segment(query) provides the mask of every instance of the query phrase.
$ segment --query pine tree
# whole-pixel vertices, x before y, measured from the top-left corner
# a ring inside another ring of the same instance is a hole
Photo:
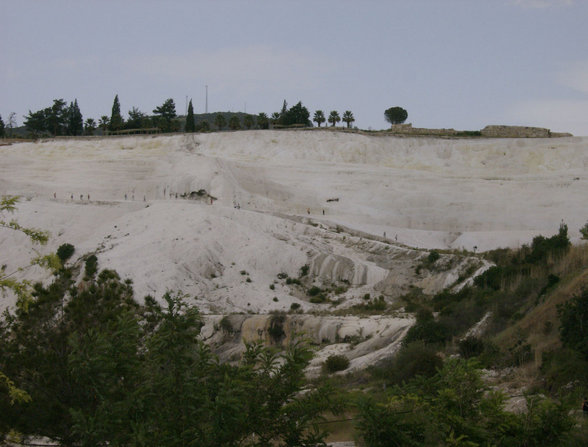
[[[299,102],[293,106],[280,116],[280,124],[288,126],[296,124],[300,125],[307,126],[311,125],[309,118],[310,114],[307,108],[303,106],[301,102]]]
[[[67,114],[67,134],[74,136],[81,135],[83,132],[83,118],[76,99],[75,99],[73,103],[70,103]]]
[[[52,106],[45,109],[46,125],[47,130],[54,136],[64,135],[67,131],[67,117],[68,113],[67,104],[63,99],[55,99]]]
[[[25,116],[24,125],[28,131],[32,136],[36,137],[43,134],[48,131],[47,111],[50,109],[42,109],[33,113],[29,110],[28,116]]]
[[[168,98],[161,106],[156,107],[153,111],[154,114],[157,115],[157,122],[162,131],[167,132],[175,131],[174,127],[176,126],[172,126],[172,122],[176,116],[175,104],[172,98]]]
[[[110,121],[109,128],[110,131],[116,131],[121,129],[123,125],[123,121],[120,110],[120,103],[117,94],[114,99]]]
[[[127,119],[124,127],[127,129],[138,129],[145,128],[149,127],[150,122],[150,118],[136,107],[132,107],[132,109],[128,111],[128,119]]]
[[[190,100],[187,113],[185,127],[185,132],[194,132],[195,130],[194,112],[192,102],[192,100]]]
[[[392,125],[401,124],[405,122],[408,116],[407,112],[404,108],[400,107],[392,107],[384,111],[385,119]]]

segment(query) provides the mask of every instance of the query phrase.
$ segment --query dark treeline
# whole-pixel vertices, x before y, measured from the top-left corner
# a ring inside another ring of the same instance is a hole
[[[187,115],[177,115],[174,99],[169,98],[152,110],[150,115],[133,106],[127,113],[126,119],[122,113],[118,94],[114,99],[110,115],[102,115],[98,119],[86,118],[85,122],[76,99],[68,105],[64,99],[55,99],[51,106],[35,111],[30,111],[24,118],[24,127],[15,133],[22,136],[40,137],[121,134],[129,133],[184,132],[203,132],[229,130],[301,127],[313,127],[313,121],[319,127],[327,121],[334,127],[342,120],[349,129],[355,120],[352,111],[346,110],[341,117],[337,111],[331,111],[326,119],[323,110],[316,110],[311,121],[308,109],[300,102],[289,108],[285,99],[280,111],[272,113],[270,117],[267,113],[251,114],[236,112],[196,113],[190,100]],[[4,123],[0,118],[0,136],[4,136]]]
[[[29,111],[29,115],[25,117],[25,126],[33,136],[48,134],[55,136],[69,135],[74,136],[83,135],[83,120],[81,112],[76,99],[68,105],[63,99],[55,99],[52,106],[33,112]]]

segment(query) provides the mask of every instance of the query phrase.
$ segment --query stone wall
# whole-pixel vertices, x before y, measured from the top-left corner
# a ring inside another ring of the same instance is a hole
[[[436,136],[453,136],[457,134],[457,131],[454,129],[441,129],[419,128],[415,128],[411,126],[413,125],[409,123],[407,124],[398,124],[392,125],[390,129],[386,132],[394,134],[411,135]]]
[[[547,138],[551,137],[551,133],[549,129],[536,127],[515,126],[499,125],[489,125],[480,131],[483,137],[513,138]]]

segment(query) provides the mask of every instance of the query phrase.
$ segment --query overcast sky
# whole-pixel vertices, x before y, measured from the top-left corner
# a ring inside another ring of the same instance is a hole
[[[174,98],[178,114],[185,113],[186,97],[192,98],[196,113],[205,112],[205,84],[208,88],[208,111],[279,112],[284,98],[290,106],[300,101],[311,111],[352,110],[359,128],[385,129],[384,109],[394,106],[404,106],[414,127],[450,127],[458,129],[479,129],[488,124],[534,125],[588,136],[588,0],[354,0],[266,0],[158,0],[84,0],[0,0],[0,114],[6,123],[10,112],[16,112],[19,126],[25,114],[51,105],[53,99],[77,100],[85,118],[110,114],[114,96],[118,93],[124,117],[133,106],[149,114],[167,98]]]

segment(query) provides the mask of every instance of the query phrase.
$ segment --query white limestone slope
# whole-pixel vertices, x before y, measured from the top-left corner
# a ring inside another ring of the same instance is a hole
[[[50,230],[52,237],[48,248],[53,250],[66,241],[76,246],[76,256],[97,250],[100,266],[116,269],[122,276],[133,279],[138,298],[150,293],[157,298],[168,289],[189,293],[204,312],[287,310],[293,302],[311,306],[301,294],[279,281],[270,289],[280,271],[295,277],[304,263],[325,280],[348,279],[355,288],[347,294],[350,301],[366,292],[400,293],[417,280],[438,288],[449,283],[448,276],[415,279],[409,275],[423,253],[405,247],[486,249],[528,243],[535,234],[553,235],[563,218],[574,238],[588,217],[585,206],[588,187],[588,138],[537,139],[473,139],[463,140],[372,136],[316,131],[257,131],[152,137],[56,140],[0,146],[0,193],[23,196],[16,216],[21,224]],[[0,233],[0,262],[10,271],[27,264],[33,250],[27,241],[4,229]],[[207,194],[199,201],[174,197],[201,190],[215,198],[211,206]],[[39,279],[43,274],[35,267],[16,274]],[[350,231],[335,231],[337,226]]]

